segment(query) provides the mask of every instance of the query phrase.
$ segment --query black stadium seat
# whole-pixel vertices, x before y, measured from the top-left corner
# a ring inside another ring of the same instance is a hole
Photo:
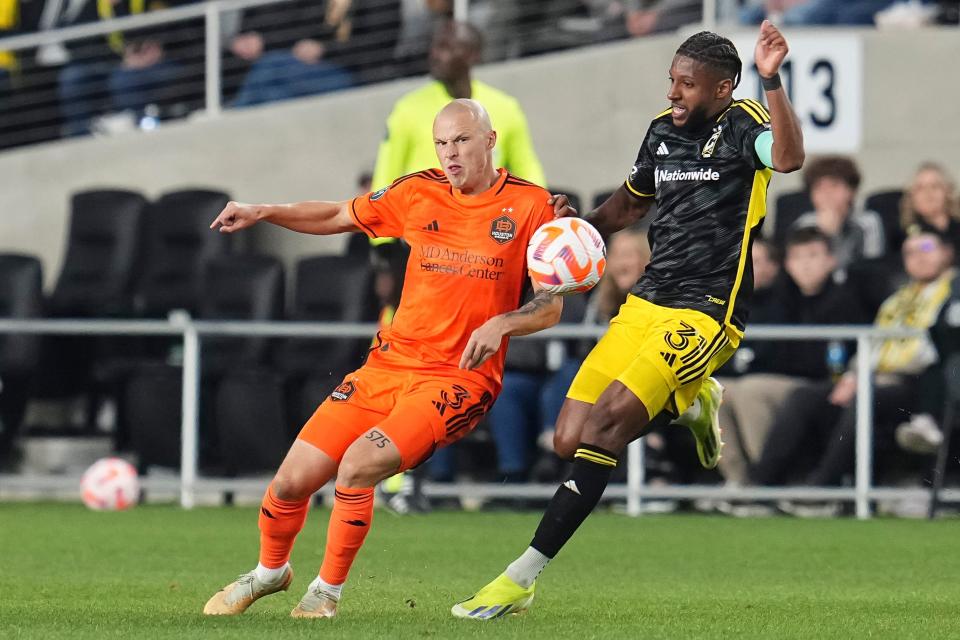
[[[900,223],[901,209],[901,202],[903,195],[903,191],[898,189],[874,192],[865,199],[865,209],[875,211],[880,215],[883,225],[886,241],[887,253],[892,259],[899,263],[899,252],[905,235]]]
[[[212,259],[229,253],[234,235],[211,232],[209,225],[230,199],[227,193],[217,191],[195,189],[170,192],[163,195],[148,208],[143,230],[144,266],[134,299],[138,315],[164,318],[170,309],[183,309],[195,314],[199,307],[201,284],[206,264]]]
[[[71,211],[65,255],[60,274],[48,304],[48,314],[60,317],[97,317],[123,315],[130,310],[129,296],[136,268],[142,222],[147,200],[140,193],[120,190],[92,190],[74,194],[71,203]]]
[[[103,189],[80,192],[72,195],[69,228],[62,267],[54,289],[46,305],[46,314],[56,317],[81,318],[120,317],[129,315],[132,308],[131,295],[138,262],[141,228],[147,201],[143,195],[132,191]],[[41,397],[64,397],[92,391],[91,370],[93,362],[119,349],[115,338],[97,338],[86,336],[51,336],[42,339],[41,363],[36,392]]]
[[[375,320],[376,306],[373,293],[373,272],[367,260],[342,256],[317,256],[301,259],[296,266],[293,302],[290,318],[296,321],[329,322],[362,322]],[[330,390],[337,385],[345,374],[360,366],[371,342],[369,338],[339,339],[284,339],[275,352],[275,363],[288,379],[290,416],[295,423],[302,423]]]
[[[250,378],[248,371],[262,371],[266,361],[267,339],[258,337],[204,337],[201,342],[202,355],[200,449],[201,463],[206,466],[223,461],[224,451],[220,451],[218,433],[223,431],[228,438],[263,438],[269,448],[269,438],[274,437],[285,442],[284,415],[275,415],[264,423],[250,424],[250,419],[264,414],[254,410],[215,421],[217,388],[231,375]],[[277,259],[263,256],[229,256],[211,260],[205,270],[199,318],[214,320],[275,320],[281,316],[283,296],[283,267]],[[168,465],[176,461],[171,458],[179,445],[170,444],[161,456],[151,449],[159,441],[174,443],[179,441],[181,413],[181,368],[154,362],[137,367],[130,377],[125,396],[125,424],[138,455],[148,464]],[[253,386],[247,389],[248,402],[260,402],[269,408],[277,405],[268,387]]]
[[[782,247],[790,228],[800,215],[813,210],[813,206],[807,191],[795,191],[780,194],[775,200],[773,234],[773,240]]]
[[[40,337],[35,335],[0,334],[0,462],[8,450],[19,428],[28,396],[30,384],[39,362]],[[42,270],[40,261],[36,257],[16,254],[0,254],[0,317],[21,319],[42,316]]]

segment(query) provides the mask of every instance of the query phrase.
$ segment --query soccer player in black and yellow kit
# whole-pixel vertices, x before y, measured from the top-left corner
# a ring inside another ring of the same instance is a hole
[[[790,172],[801,168],[804,158],[802,132],[777,73],[789,49],[784,36],[768,20],[763,23],[755,50],[755,61],[764,86],[769,111],[755,100],[735,100],[731,94],[740,80],[741,62],[731,41],[706,31],[689,37],[678,50],[669,69],[669,107],[652,121],[626,183],[586,218],[607,236],[644,216],[655,198],[659,215],[650,230],[652,262],[574,379],[557,422],[556,451],[575,460],[571,477],[555,492],[528,549],[490,584],[452,609],[455,616],[487,620],[528,608],[533,599],[536,578],[598,503],[623,447],[655,426],[675,419],[693,431],[702,465],[716,466],[722,444],[715,414],[723,390],[709,375],[733,354],[742,337],[752,290],[751,244],[765,218],[767,186],[773,171]]]

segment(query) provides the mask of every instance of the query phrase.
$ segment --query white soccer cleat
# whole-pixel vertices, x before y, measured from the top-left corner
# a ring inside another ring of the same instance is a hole
[[[307,591],[296,607],[291,612],[291,617],[298,618],[331,618],[336,615],[338,603],[338,599],[325,591],[319,586]]]
[[[288,589],[293,579],[292,569],[288,566],[285,573],[275,582],[269,583],[261,582],[256,576],[254,571],[239,576],[237,580],[227,585],[213,596],[206,604],[203,610],[204,615],[240,615],[257,600],[262,597]]]

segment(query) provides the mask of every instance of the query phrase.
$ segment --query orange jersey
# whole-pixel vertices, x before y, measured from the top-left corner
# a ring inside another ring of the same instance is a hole
[[[390,328],[380,334],[385,345],[373,352],[377,361],[402,363],[404,359],[416,361],[428,367],[457,368],[471,333],[492,317],[518,308],[527,276],[526,251],[529,240],[539,226],[554,218],[548,191],[500,170],[498,180],[489,190],[471,197],[456,191],[440,170],[433,169],[398,178],[390,187],[353,199],[350,210],[357,225],[371,237],[402,237],[411,247],[401,299]],[[473,372],[500,387],[506,350],[506,339],[500,350]]]

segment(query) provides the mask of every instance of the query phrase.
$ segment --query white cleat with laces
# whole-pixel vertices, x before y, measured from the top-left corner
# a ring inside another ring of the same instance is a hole
[[[267,583],[259,580],[254,571],[239,576],[237,580],[227,585],[211,597],[202,610],[205,615],[240,615],[257,600],[262,597],[288,589],[293,579],[293,571],[288,566],[286,572],[275,582]]]

